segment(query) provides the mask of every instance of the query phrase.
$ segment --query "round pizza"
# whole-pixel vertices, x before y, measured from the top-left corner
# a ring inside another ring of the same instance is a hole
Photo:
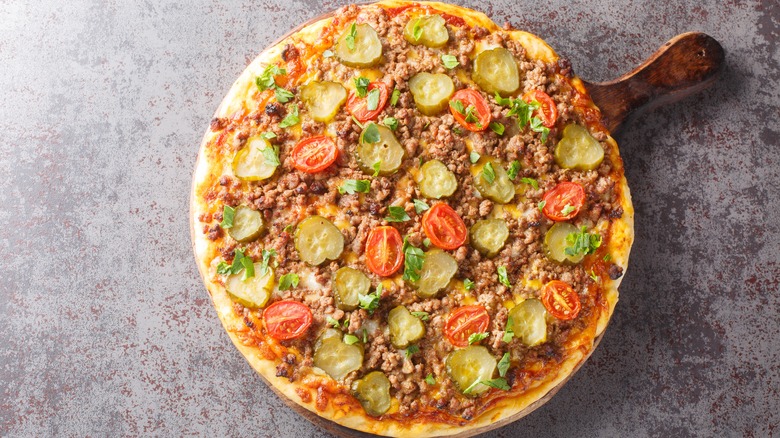
[[[618,298],[618,285],[627,263],[633,235],[633,211],[618,147],[603,124],[600,113],[570,65],[537,36],[495,24],[481,13],[445,3],[391,1],[348,6],[308,23],[261,53],[239,77],[218,109],[202,142],[194,175],[191,203],[192,238],[198,266],[225,330],[249,363],[286,402],[312,419],[322,418],[353,429],[386,436],[435,436],[478,433],[520,418],[545,401],[589,356],[606,327]]]

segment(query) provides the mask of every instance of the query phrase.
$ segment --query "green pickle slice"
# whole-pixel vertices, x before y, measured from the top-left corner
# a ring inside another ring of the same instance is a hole
[[[328,122],[332,120],[347,99],[347,90],[339,83],[327,81],[323,82],[313,81],[301,88],[301,99],[306,105],[312,118],[316,121],[321,122]]]
[[[250,242],[258,238],[265,230],[265,224],[262,215],[259,211],[244,206],[240,206],[235,209],[235,214],[232,228],[228,228],[228,234],[235,240],[242,243]]]
[[[470,228],[470,233],[471,243],[479,252],[488,257],[495,256],[504,246],[506,241],[509,236],[509,229],[504,219],[487,219],[478,221]]]
[[[585,127],[575,124],[569,124],[564,128],[562,137],[556,146],[554,154],[555,162],[562,168],[582,170],[594,170],[600,165],[604,158],[604,150],[601,145],[588,131]]]
[[[312,265],[318,265],[322,263],[326,260],[334,260],[338,258],[343,251],[344,243],[344,238],[339,229],[328,220],[320,216],[315,215],[305,219],[298,225],[295,235],[295,246],[302,260]]]
[[[437,199],[450,196],[457,190],[457,179],[453,172],[450,171],[445,164],[438,160],[431,160],[422,165],[420,172],[420,177],[418,183],[421,194],[428,198]]]
[[[512,319],[512,328],[515,337],[519,338],[523,344],[530,347],[544,343],[547,338],[546,310],[543,304],[540,300],[531,298],[524,301],[511,309],[508,316]]]
[[[448,253],[440,249],[433,249],[425,253],[422,268],[420,272],[420,279],[417,281],[416,286],[418,295],[423,298],[429,298],[435,296],[438,292],[446,287],[457,271],[458,266],[456,260]]]
[[[545,242],[546,253],[549,258],[560,263],[570,262],[575,264],[580,262],[585,256],[580,253],[570,256],[565,253],[566,247],[570,246],[566,239],[569,234],[577,233],[578,229],[573,225],[567,222],[557,222],[549,229],[545,235],[544,244]]]
[[[449,104],[449,100],[455,91],[453,82],[451,78],[445,74],[433,74],[425,72],[421,72],[412,77],[409,81],[409,88],[415,101],[416,106],[421,113],[431,116],[438,114],[447,108]]]
[[[426,15],[417,17],[411,19],[407,24],[404,31],[404,37],[410,44],[417,45],[422,45],[432,48],[440,48],[447,44],[449,37],[444,18],[440,15]],[[418,38],[414,38],[416,34]]]
[[[348,267],[343,267],[336,271],[333,282],[334,299],[338,308],[342,310],[350,311],[356,309],[359,304],[359,294],[367,295],[371,286],[369,278],[361,271]]]
[[[264,275],[260,276],[262,263],[258,262],[253,264],[255,275],[244,280],[243,279],[244,272],[229,275],[225,281],[225,288],[235,301],[248,308],[262,308],[267,304],[274,286],[274,275],[273,270],[269,267]]]
[[[471,345],[463,349],[456,350],[449,354],[446,360],[446,369],[448,374],[459,390],[467,396],[477,396],[487,391],[490,387],[479,382],[491,380],[496,368],[497,361],[484,346]]]
[[[388,313],[388,323],[390,335],[390,340],[394,347],[401,349],[408,347],[410,344],[419,340],[425,335],[425,326],[420,319],[411,314],[405,306],[397,306]]]
[[[486,50],[477,55],[474,61],[472,78],[480,88],[490,94],[498,93],[504,97],[512,94],[518,90],[520,85],[519,74],[517,63],[511,52],[504,48],[499,47],[490,50]]]
[[[366,130],[370,129],[368,123],[361,134],[359,143],[356,149],[356,157],[359,165],[364,172],[373,175],[376,171],[375,167],[378,164],[379,175],[388,175],[393,173],[399,169],[403,160],[404,154],[404,150],[391,130],[384,126],[372,123],[371,125],[375,126],[379,134],[379,141],[372,143],[365,139]]]
[[[355,396],[360,402],[366,412],[370,415],[375,416],[379,416],[387,412],[391,406],[390,389],[390,383],[388,378],[380,371],[373,371],[361,379],[355,380],[352,385],[352,391]]]
[[[348,66],[361,68],[372,67],[380,62],[382,55],[382,45],[377,32],[368,24],[362,23],[360,24],[354,24],[355,28],[354,35],[352,32],[352,25],[348,26],[343,34],[339,37],[338,41],[333,50],[336,57],[339,61]]]

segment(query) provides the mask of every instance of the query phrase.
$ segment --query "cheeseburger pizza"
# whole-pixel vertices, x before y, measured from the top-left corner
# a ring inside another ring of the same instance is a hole
[[[479,12],[440,3],[388,1],[345,7],[298,30],[260,54],[239,77],[220,106],[201,145],[192,191],[192,234],[198,266],[223,325],[240,352],[285,400],[310,417],[318,416],[353,429],[387,436],[432,436],[475,433],[527,414],[576,370],[591,353],[613,311],[632,240],[633,212],[617,146],[601,122],[601,115],[567,62],[533,34],[499,27]]]

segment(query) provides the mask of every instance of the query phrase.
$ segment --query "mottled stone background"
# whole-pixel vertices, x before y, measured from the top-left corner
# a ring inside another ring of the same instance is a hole
[[[325,435],[282,404],[251,370],[224,333],[199,278],[191,251],[188,224],[190,177],[200,140],[215,109],[234,79],[260,50],[297,24],[347,1],[71,1],[0,1],[0,252],[0,436],[239,435],[308,437]],[[636,241],[614,319],[602,343],[588,363],[552,401],[528,417],[488,436],[769,436],[780,433],[780,173],[780,51],[780,4],[775,0],[569,1],[464,1],[494,18],[537,33],[573,62],[576,71],[587,80],[607,80],[631,69],[672,36],[688,30],[703,30],[721,41],[727,52],[727,66],[721,81],[701,95],[650,113],[630,124],[618,135],[636,208]]]

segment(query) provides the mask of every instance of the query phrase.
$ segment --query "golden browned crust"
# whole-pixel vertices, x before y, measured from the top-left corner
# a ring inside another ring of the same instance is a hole
[[[262,350],[247,332],[247,323],[234,309],[234,304],[221,284],[215,280],[216,264],[219,254],[199,222],[199,217],[214,213],[212,206],[204,200],[202,190],[215,182],[225,170],[226,161],[207,151],[206,147],[218,134],[209,130],[203,140],[194,173],[191,200],[191,234],[198,267],[223,325],[234,344],[251,365],[288,404],[311,420],[321,425],[320,417],[352,429],[387,436],[468,436],[501,426],[528,414],[543,403],[578,369],[591,353],[604,331],[617,303],[620,279],[613,280],[607,275],[601,275],[606,304],[598,316],[593,332],[581,335],[567,344],[567,355],[556,370],[526,388],[516,387],[493,403],[491,407],[464,425],[421,421],[403,422],[388,419],[378,420],[365,414],[362,409],[355,409],[355,404],[345,401],[349,396],[336,393],[318,394],[318,388],[332,386],[333,382],[328,376],[315,370],[295,382],[276,376],[276,360],[270,359],[268,349]],[[279,61],[286,41],[290,38],[313,44],[332,18],[327,16],[305,26],[263,52],[251,63],[236,81],[215,113],[215,117],[228,117],[252,104],[246,97],[254,85],[254,78],[260,74],[265,66]],[[611,221],[610,237],[602,253],[611,255],[613,263],[625,270],[633,237],[633,210],[628,187],[621,166],[616,173],[620,177],[615,189],[623,211],[622,219]],[[490,31],[497,30],[498,26],[482,13],[449,4],[422,2],[435,10],[463,18],[468,25],[482,27]],[[526,32],[511,31],[511,38],[521,43],[531,58],[553,63],[558,57],[554,51],[540,39]],[[610,157],[614,163],[622,164],[615,141],[610,136],[606,141],[612,145]],[[371,7],[393,8],[406,6],[409,2],[388,0]],[[572,83],[583,95],[587,95],[579,79],[573,78]]]

